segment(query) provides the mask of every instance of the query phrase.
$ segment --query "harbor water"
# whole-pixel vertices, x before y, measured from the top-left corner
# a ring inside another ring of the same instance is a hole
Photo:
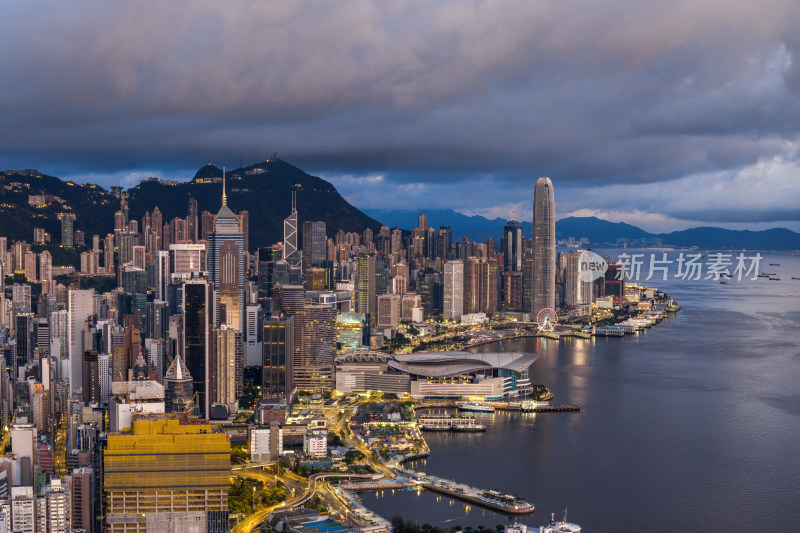
[[[531,526],[540,526],[567,507],[570,521],[580,523],[586,531],[718,531],[763,530],[800,531],[796,498],[800,490],[800,279],[800,255],[770,254],[760,270],[776,273],[782,280],[731,281],[725,285],[716,280],[651,280],[679,301],[684,309],[647,331],[622,338],[564,339],[533,338],[482,346],[475,351],[529,351],[541,354],[532,368],[533,382],[548,385],[555,395],[554,403],[579,404],[581,412],[555,413],[473,413],[488,430],[484,433],[426,432],[432,456],[411,464],[414,468],[438,476],[522,496],[537,506],[535,514],[521,520]],[[506,524],[510,518],[439,494],[398,491],[361,494],[365,505],[387,518],[399,514],[406,519],[442,527]]]

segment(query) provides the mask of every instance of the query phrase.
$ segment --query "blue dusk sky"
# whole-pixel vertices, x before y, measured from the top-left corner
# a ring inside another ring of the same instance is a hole
[[[0,169],[32,168],[77,181],[130,186],[149,175],[187,180],[206,162],[233,167],[262,161],[273,154],[331,182],[356,206],[367,209],[453,209],[468,214],[529,219],[536,177],[551,176],[555,186],[558,216],[588,215],[635,224],[655,232],[704,225],[757,229],[781,226],[800,231],[800,9],[791,1],[646,0],[367,2],[355,0],[344,2],[145,1],[131,2],[2,2],[3,30],[0,34]]]

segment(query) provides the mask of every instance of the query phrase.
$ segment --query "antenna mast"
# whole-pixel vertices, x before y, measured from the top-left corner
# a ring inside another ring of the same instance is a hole
[[[225,174],[226,170],[224,166],[223,169],[223,182],[222,201],[222,205],[223,207],[227,205],[226,186],[226,178]]]

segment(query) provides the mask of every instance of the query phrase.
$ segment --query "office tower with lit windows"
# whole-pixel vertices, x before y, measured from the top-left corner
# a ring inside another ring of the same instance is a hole
[[[332,390],[334,386],[333,376],[334,360],[336,345],[336,309],[327,305],[305,305],[302,314],[295,317],[295,328],[299,323],[302,333],[302,349],[294,361],[294,386],[300,391],[309,391],[315,393],[321,393]]]
[[[211,403],[232,406],[236,401],[241,391],[237,384],[242,384],[242,361],[241,334],[229,325],[224,324],[213,331],[212,340],[212,378],[210,379]]]
[[[198,204],[196,198],[190,197],[188,201],[187,220],[187,227],[188,239],[195,243],[198,239],[199,224],[198,211]]]
[[[293,388],[294,332],[294,315],[282,318],[263,319],[262,326],[262,380],[261,384],[263,397],[289,397]]]
[[[242,332],[244,325],[244,308],[245,304],[244,295],[244,242],[239,219],[227,205],[227,197],[225,191],[225,178],[223,173],[222,206],[214,220],[213,231],[209,234],[208,265],[210,280],[214,288],[218,293],[218,302],[215,325],[227,324]]]
[[[463,312],[464,266],[463,262],[458,260],[445,262],[444,273],[444,288],[443,319],[453,321],[459,321]]]
[[[313,267],[320,267],[327,257],[327,243],[326,226],[325,222],[319,221],[305,221],[302,227],[302,255],[303,267],[306,269]]]
[[[369,316],[371,325],[377,324],[377,263],[375,254],[359,254],[357,262],[357,269],[354,298],[355,296],[355,311]]]
[[[555,278],[556,262],[555,249],[556,245],[555,230],[555,207],[553,185],[549,177],[538,178],[535,188],[533,207],[533,236],[534,240],[533,249],[534,256],[533,275],[533,300],[531,312],[533,321],[541,310],[547,308],[555,308]]]

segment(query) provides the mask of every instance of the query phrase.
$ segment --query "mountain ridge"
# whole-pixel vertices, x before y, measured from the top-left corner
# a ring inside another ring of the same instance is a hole
[[[566,217],[556,221],[556,232],[559,239],[586,237],[592,245],[608,244],[617,245],[618,239],[629,242],[645,240],[651,245],[660,241],[663,245],[715,249],[739,249],[800,250],[800,234],[785,228],[775,228],[767,230],[734,230],[712,227],[700,227],[662,233],[652,233],[628,223],[607,221],[596,217]],[[478,215],[469,216],[452,210],[423,210],[427,215],[429,225],[437,227],[441,225],[450,226],[454,236],[467,235],[470,240],[484,241],[489,237],[494,238],[497,246],[507,220],[500,218],[491,219]],[[391,226],[403,223],[410,227],[416,226],[417,211],[397,210],[365,209],[365,212]],[[532,236],[532,222],[522,220],[523,236]]]
[[[325,220],[328,235],[333,236],[339,230],[361,233],[367,226],[377,233],[382,225],[353,206],[343,198],[332,184],[279,159],[273,159],[225,172],[228,204],[236,213],[247,209],[250,218],[249,229],[250,251],[279,242],[283,237],[283,220],[290,214],[292,189],[296,191],[299,222]],[[10,170],[0,172],[0,233],[13,241],[32,241],[34,227],[43,227],[56,243],[60,242],[60,223],[56,215],[63,211],[76,212],[74,229],[83,231],[89,243],[93,234],[104,235],[113,231],[114,214],[120,207],[120,202],[113,192],[93,184],[79,184],[32,170]],[[165,224],[174,218],[187,216],[189,198],[194,197],[198,203],[198,216],[204,209],[216,215],[221,206],[221,179],[222,170],[212,164],[200,168],[192,179],[185,181],[146,179],[126,190],[130,219],[141,220],[144,214],[158,206]],[[47,195],[57,197],[38,207],[30,204],[29,197]]]
[[[340,230],[361,233],[367,226],[377,233],[382,225],[397,226],[407,230],[417,225],[418,211],[359,209],[345,200],[330,182],[309,174],[289,163],[276,158],[226,172],[228,205],[237,212],[245,210],[249,211],[250,251],[282,241],[282,221],[289,215],[292,190],[296,190],[299,222],[325,220],[328,237]],[[102,236],[113,231],[113,218],[121,203],[113,192],[91,183],[81,184],[28,169],[0,171],[0,234],[14,241],[32,241],[34,227],[41,227],[50,234],[53,242],[60,243],[59,211],[72,211],[77,214],[73,229],[84,231],[88,245],[94,233]],[[594,217],[566,217],[557,221],[556,228],[559,238],[586,237],[593,246],[606,243],[616,245],[619,238],[630,243],[646,240],[648,244],[661,243],[669,246],[731,249],[800,250],[800,234],[784,228],[757,231],[702,227],[665,233],[650,233],[636,226],[620,222],[614,223]],[[198,214],[206,210],[216,215],[221,205],[221,169],[210,163],[201,167],[188,181],[172,181],[149,178],[126,190],[131,219],[141,220],[144,213],[158,206],[165,224],[176,217],[186,217],[188,200],[192,196],[198,201]],[[498,247],[506,219],[464,215],[452,210],[425,210],[431,226],[450,225],[456,240],[465,235],[472,241],[483,241],[492,236]],[[523,233],[529,237],[532,232],[532,222],[522,221]],[[31,203],[33,195],[46,199],[41,206]]]

